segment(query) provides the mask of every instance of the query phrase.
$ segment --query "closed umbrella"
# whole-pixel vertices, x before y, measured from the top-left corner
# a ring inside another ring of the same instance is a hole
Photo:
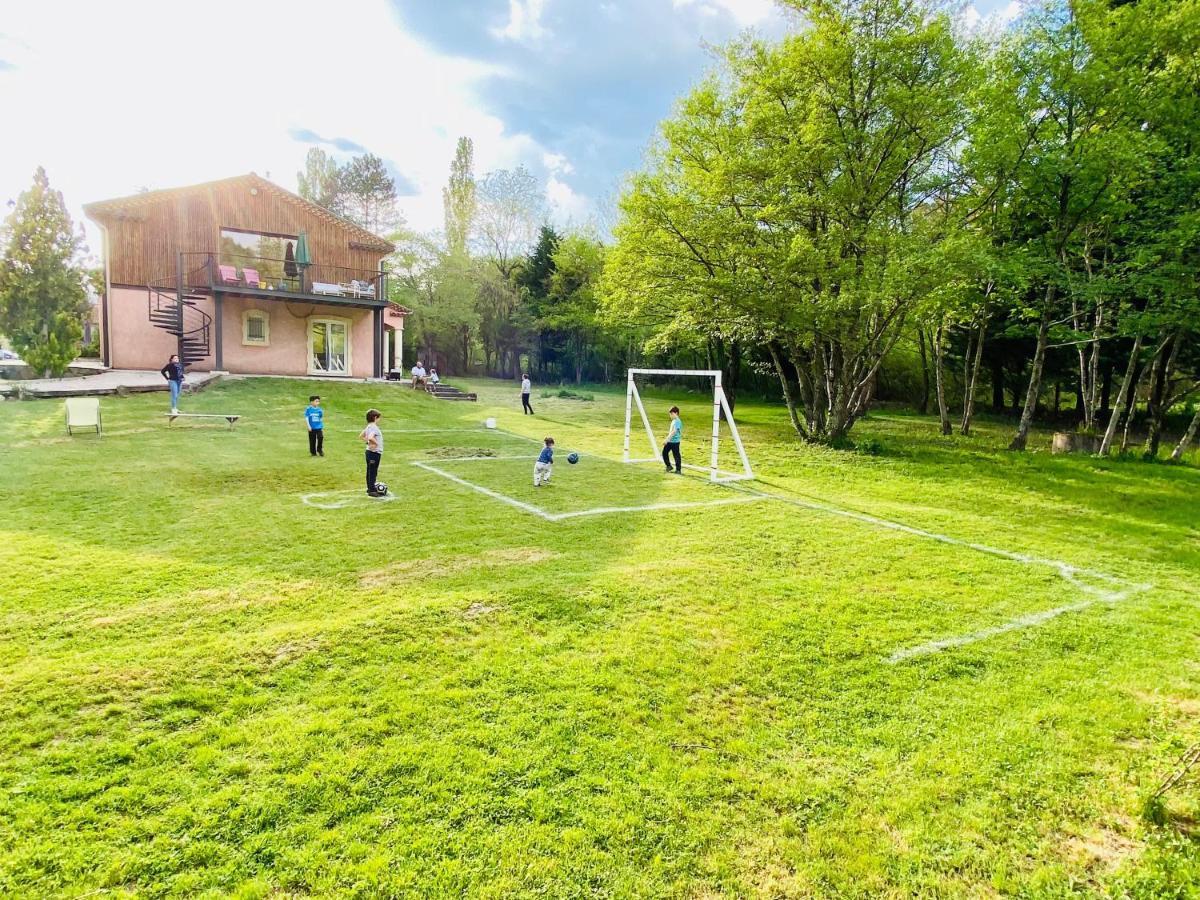
[[[301,268],[301,292],[306,290],[305,283],[307,280],[307,269],[311,264],[311,260],[306,231],[301,230],[299,234],[295,254],[295,263]]]
[[[311,260],[307,235],[306,231],[302,230],[299,235],[295,255],[295,260],[298,265],[303,266],[311,265]]]
[[[284,273],[287,278],[294,278],[297,274],[297,266],[294,251],[294,247],[293,243],[289,241],[286,246],[284,262]]]

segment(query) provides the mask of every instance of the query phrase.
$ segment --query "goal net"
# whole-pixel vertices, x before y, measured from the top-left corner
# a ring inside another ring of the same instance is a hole
[[[712,379],[713,391],[710,461],[708,466],[683,464],[685,468],[708,472],[712,482],[725,482],[754,479],[754,475],[722,386],[722,372],[718,370],[635,369],[628,369],[624,438],[623,461],[627,463],[659,462],[662,445],[658,441],[644,406],[637,382],[637,376],[698,377]],[[730,438],[739,456],[742,472],[723,471],[719,466],[719,455],[722,413],[727,424]],[[633,424],[633,412],[635,407],[648,440],[651,456],[642,458],[632,456],[630,447]]]

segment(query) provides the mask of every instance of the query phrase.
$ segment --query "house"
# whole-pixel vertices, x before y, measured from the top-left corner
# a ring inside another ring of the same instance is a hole
[[[395,249],[391,243],[320,206],[253,174],[186,187],[160,190],[84,205],[85,214],[102,229],[106,288],[100,304],[101,355],[104,364],[117,369],[159,369],[172,353],[178,353],[189,369],[251,374],[380,377],[400,365],[406,309],[389,301],[384,257]]]

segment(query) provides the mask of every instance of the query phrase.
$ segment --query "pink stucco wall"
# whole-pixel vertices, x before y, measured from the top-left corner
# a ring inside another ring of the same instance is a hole
[[[113,286],[109,300],[109,315],[110,367],[120,369],[158,369],[165,365],[170,355],[177,351],[176,336],[154,326],[149,320],[147,290]],[[211,354],[206,358],[191,365],[191,370],[208,371],[215,365]],[[197,302],[197,307],[212,316],[212,298],[203,298]]]
[[[308,336],[311,318],[333,318],[347,321],[349,325],[350,377],[368,378],[373,376],[373,311],[303,302],[286,303],[259,299],[227,296],[223,303],[223,368],[229,372],[250,374],[309,375]],[[251,308],[268,313],[269,337],[268,346],[243,344],[243,313]]]
[[[226,296],[223,301],[222,327],[223,335],[222,369],[241,374],[309,375],[308,335],[312,318],[332,318],[344,320],[349,324],[350,348],[350,377],[369,378],[374,374],[373,310],[329,305]],[[111,347],[111,367],[121,369],[158,369],[176,349],[175,336],[149,323],[146,289],[113,287],[110,302],[109,334]],[[243,342],[243,313],[249,309],[261,310],[268,314],[269,338],[267,345],[248,345]],[[213,325],[210,356],[191,365],[189,370],[208,371],[215,368],[216,330]],[[384,316],[387,325],[403,331],[403,317],[387,309]],[[197,301],[197,307],[211,315],[216,315],[212,297],[205,297]]]

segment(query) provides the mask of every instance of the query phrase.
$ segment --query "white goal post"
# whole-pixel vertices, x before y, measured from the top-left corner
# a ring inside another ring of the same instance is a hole
[[[709,472],[711,482],[727,482],[753,479],[754,475],[722,386],[722,372],[718,370],[684,370],[632,368],[628,369],[623,458],[624,463],[660,462],[659,452],[661,448],[645,410],[636,382],[636,376],[704,377],[713,379],[712,442],[710,452],[710,463],[708,467],[684,464],[686,468]],[[738,473],[721,470],[718,465],[719,453],[720,423],[723,412],[728,424],[731,438],[740,458],[742,472]],[[631,458],[630,445],[633,410],[635,406],[641,419],[653,456],[648,458]]]

